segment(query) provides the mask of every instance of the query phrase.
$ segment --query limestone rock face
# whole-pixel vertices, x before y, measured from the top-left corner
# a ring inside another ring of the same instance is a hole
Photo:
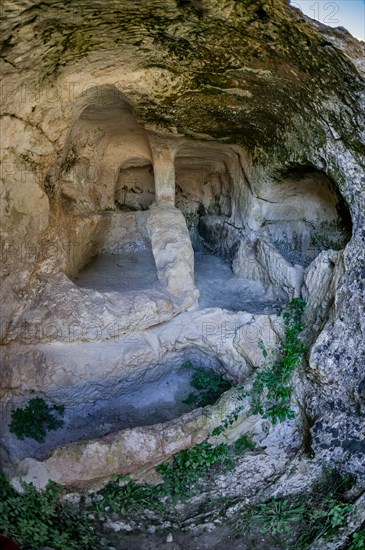
[[[304,272],[304,281],[302,293],[307,302],[307,324],[311,326],[313,331],[319,330],[327,318],[331,303],[335,294],[335,289],[339,286],[339,282],[344,273],[343,258],[343,253],[331,250],[322,252]]]
[[[101,400],[130,390],[147,381],[158,380],[161,375],[186,359],[180,352],[195,349],[208,356],[214,356],[221,364],[221,369],[228,379],[236,383],[244,381],[252,368],[259,368],[262,361],[258,346],[261,339],[267,347],[272,347],[282,332],[281,322],[275,315],[271,316],[229,312],[218,308],[201,310],[182,313],[169,323],[125,334],[117,333],[106,341],[97,330],[84,335],[83,342],[78,333],[68,335],[69,340],[40,344],[37,338],[8,346],[3,355],[3,386],[1,395],[3,402],[16,399],[17,403],[24,402],[24,393],[41,393],[53,401],[59,400],[69,405],[94,399],[93,384]],[[16,360],[20,369],[11,368]],[[194,359],[194,353],[188,357]]]
[[[330,463],[364,477],[365,253],[365,46],[342,29],[330,29],[309,19],[285,0],[121,1],[42,2],[27,0],[4,1],[1,58],[1,229],[1,349],[0,390],[6,406],[21,404],[35,391],[54,401],[83,397],[84,384],[95,383],[102,391],[111,386],[121,389],[128,376],[137,383],[163,359],[192,346],[214,355],[232,381],[249,383],[255,369],[261,368],[260,340],[275,344],[280,337],[280,325],[274,315],[220,308],[201,308],[194,269],[193,247],[197,253],[209,251],[227,262],[236,276],[262,284],[268,300],[286,301],[301,294],[308,301],[306,334],[310,350],[296,381],[296,401],[307,425],[317,463]],[[279,464],[281,472],[300,450],[300,427],[289,423],[268,432],[265,454],[245,463],[250,473],[258,463],[263,486]],[[107,270],[99,276],[105,286],[81,285],[83,274],[97,260],[118,264],[118,276]],[[48,465],[29,463],[23,469],[28,480],[34,471],[45,480]],[[85,447],[90,456],[106,460],[103,443],[92,442]],[[71,484],[71,476],[61,450],[56,469]],[[143,437],[136,447],[140,466],[155,461],[143,458]],[[129,267],[141,257],[142,266],[133,278]],[[120,469],[115,446],[111,470]],[[158,444],[153,437],[145,448],[157,450]],[[95,466],[94,480],[104,473]],[[293,450],[288,440],[295,433]]]
[[[303,279],[303,267],[297,264],[293,265],[287,261],[273,245],[261,239],[258,239],[253,245],[246,242],[242,241],[233,262],[233,271],[238,275],[252,279],[257,279],[262,281],[269,291],[281,297],[291,300],[292,298],[300,296]]]
[[[278,318],[272,318],[265,316],[261,316],[256,319],[254,318],[249,322],[241,327],[239,332],[236,337],[235,341],[235,345],[247,362],[252,368],[258,368],[264,364],[264,360],[260,344],[264,345],[269,349],[275,349],[283,333],[283,329]]]
[[[13,481],[17,486],[20,481],[30,482],[42,490],[50,479],[71,488],[85,489],[96,488],[107,478],[113,474],[133,474],[148,470],[167,459],[177,452],[202,442],[239,403],[235,390],[231,390],[216,405],[184,415],[180,419],[162,424],[121,431],[96,440],[83,441],[58,448],[51,456],[42,462],[29,458],[20,461],[13,473]],[[243,418],[239,424],[225,434],[224,442],[230,442],[249,430],[256,443],[267,449],[260,458],[260,473],[274,466],[278,473],[283,472],[289,457],[293,455],[300,442],[297,423],[293,422],[284,430],[279,426],[267,436],[267,423],[258,416],[248,418]],[[253,491],[255,486],[263,484],[258,474],[250,478],[245,490]],[[248,471],[253,470],[257,467],[257,456],[246,457],[245,465]],[[234,486],[229,490],[233,495],[236,491]],[[286,444],[289,436],[292,444]]]

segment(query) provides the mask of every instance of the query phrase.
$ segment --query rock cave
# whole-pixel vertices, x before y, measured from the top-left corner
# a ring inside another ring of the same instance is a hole
[[[11,538],[24,550],[108,549],[119,550],[261,549],[356,550],[365,546],[365,403],[363,394],[365,357],[365,45],[342,27],[332,28],[309,18],[286,0],[231,0],[110,2],[102,8],[93,0],[77,5],[15,1],[5,3],[6,22],[1,53],[2,72],[1,225],[2,250],[1,311],[0,535]],[[26,507],[47,497],[56,509],[48,523],[35,511],[33,526],[26,526],[34,510]],[[277,509],[292,517],[280,531]],[[58,410],[63,419],[56,429],[49,415]],[[313,526],[312,508],[318,508],[318,525]],[[32,403],[44,408],[30,414]],[[46,495],[57,486],[57,498]],[[14,514],[15,500],[23,511]],[[342,517],[332,522],[335,509]]]

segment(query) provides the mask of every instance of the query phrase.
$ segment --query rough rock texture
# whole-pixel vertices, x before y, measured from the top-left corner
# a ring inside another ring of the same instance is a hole
[[[299,294],[304,270],[303,292],[309,303],[307,333],[311,348],[297,381],[297,398],[316,459],[365,477],[364,419],[365,307],[365,77],[364,46],[342,29],[330,29],[311,21],[283,0],[206,0],[202,2],[148,1],[101,3],[97,0],[75,2],[5,0],[3,12],[7,17],[2,33],[2,141],[1,234],[3,255],[1,333],[3,339],[1,385],[10,402],[46,387],[53,378],[61,391],[69,382],[57,380],[60,362],[42,361],[44,341],[61,348],[71,328],[76,325],[77,341],[93,347],[94,334],[87,333],[97,315],[103,329],[120,322],[118,334],[129,335],[180,316],[197,302],[193,282],[193,262],[187,227],[200,243],[232,262],[236,272],[260,279],[269,290],[284,299]],[[99,250],[151,244],[162,288],[123,296],[80,289],[72,280]],[[244,467],[250,472],[260,463],[259,477],[265,484],[275,471],[275,460],[269,453],[245,459]],[[236,341],[237,362],[257,366],[257,338],[249,351]],[[173,266],[165,260],[165,245],[168,241],[175,256]],[[89,363],[80,375],[84,382],[93,378]],[[106,346],[114,332],[107,330],[98,339]],[[296,453],[283,452],[282,466],[289,464]],[[187,223],[173,209],[175,197]],[[165,223],[172,223],[171,235],[163,234]],[[277,439],[274,430],[270,445],[278,450]],[[159,349],[175,351],[166,340]],[[156,225],[158,218],[155,208],[161,208],[161,226]],[[292,430],[286,424],[282,428],[289,439]],[[128,214],[124,221],[113,214]]]
[[[246,378],[252,367],[257,368],[261,365],[262,357],[258,352],[258,343],[261,339],[268,347],[273,346],[282,329],[281,321],[275,316],[255,315],[247,313],[235,313],[212,308],[205,310],[183,313],[169,323],[125,335],[118,335],[104,342],[95,331],[93,341],[79,342],[79,338],[66,342],[56,342],[45,344],[26,342],[9,347],[9,353],[3,356],[3,378],[2,399],[4,403],[15,398],[18,404],[24,401],[24,393],[40,392],[50,399],[68,404],[94,400],[96,393],[102,400],[124,391],[129,391],[143,382],[157,380],[164,373],[187,359],[201,359],[197,350],[220,361],[222,371],[232,382],[239,383]],[[11,368],[16,360],[19,365],[18,369]],[[193,351],[184,358],[184,350]],[[249,365],[245,361],[243,353],[247,355]]]
[[[152,207],[147,226],[151,241],[152,248],[156,261],[157,272],[159,280],[173,296],[178,296],[184,293],[190,293],[190,303],[187,305],[194,305],[196,297],[198,299],[198,293],[195,288],[194,279],[194,263],[193,250],[185,221],[180,211],[173,207],[169,206],[163,207]]]
[[[196,410],[184,415],[180,419],[156,425],[117,432],[100,439],[79,442],[60,447],[48,458],[42,462],[29,458],[22,460],[17,466],[16,470],[10,471],[15,479],[34,483],[38,488],[43,488],[49,479],[73,488],[86,488],[95,487],[114,473],[131,474],[147,470],[166,460],[174,453],[202,442],[215,427],[219,426],[223,419],[242,402],[237,400],[235,390],[231,390],[214,406]],[[291,422],[289,427],[284,430],[278,426],[267,436],[268,422],[261,419],[261,417],[244,415],[239,424],[226,432],[223,440],[230,442],[243,433],[249,433],[258,446],[269,449],[261,456],[262,465],[251,479],[246,490],[250,490],[257,482],[266,462],[265,457],[267,453],[274,457],[275,469],[282,469],[288,456],[300,447],[300,438],[297,422]],[[246,399],[245,408],[249,409],[248,399]],[[290,434],[290,446],[286,441]]]
[[[257,279],[263,282],[268,291],[277,296],[283,297],[289,300],[300,297],[303,280],[303,267],[297,264],[293,265],[285,259],[275,247],[269,243],[261,239],[257,239],[254,244],[248,245],[246,241],[242,241],[233,262],[233,270],[235,274],[252,279]]]

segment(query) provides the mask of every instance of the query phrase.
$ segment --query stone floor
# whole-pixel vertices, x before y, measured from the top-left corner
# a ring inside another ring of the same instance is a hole
[[[195,254],[195,279],[196,285],[200,292],[199,304],[202,309],[213,307],[217,307],[233,311],[246,311],[250,313],[261,313],[266,314],[275,313],[278,303],[265,297],[265,287],[259,282],[246,279],[235,276],[228,263],[224,261],[218,256],[207,254]]]
[[[103,254],[96,257],[79,273],[75,280],[76,284],[82,287],[96,290],[101,292],[114,291],[124,292],[134,290],[142,290],[152,288],[162,288],[162,285],[158,281],[156,268],[152,250],[146,249],[128,252],[122,251],[117,254]]]
[[[231,525],[221,525],[206,530],[196,529],[196,533],[192,533],[172,532],[168,534],[135,534],[127,535],[120,533],[107,533],[115,550],[224,550],[284,550],[288,547],[284,537],[273,537],[269,534],[263,534],[256,530],[253,530],[247,534],[236,535]]]
[[[217,307],[233,311],[243,311],[268,314],[275,312],[278,303],[265,297],[265,289],[261,283],[235,276],[231,269],[229,264],[218,257],[210,254],[199,253],[195,255],[195,282],[200,294],[199,306],[203,309],[213,307]],[[103,292],[114,291],[123,292],[153,288],[163,288],[158,279],[153,255],[150,250],[138,250],[133,252],[122,252],[116,255],[110,254],[103,254],[93,260],[80,272],[75,281],[79,286]]]

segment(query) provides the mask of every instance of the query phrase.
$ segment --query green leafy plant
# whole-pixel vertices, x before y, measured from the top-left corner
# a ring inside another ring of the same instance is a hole
[[[233,457],[255,447],[247,436],[242,436],[231,448],[224,442],[214,447],[206,440],[191,448],[183,450],[177,453],[169,460],[157,466],[156,470],[161,475],[163,482],[157,485],[140,484],[125,476],[117,476],[95,495],[94,502],[99,513],[109,509],[124,515],[128,515],[144,508],[162,511],[167,504],[179,499],[184,499],[199,489],[199,481],[205,477],[214,466],[219,466],[225,470],[231,468],[233,464]]]
[[[340,528],[345,526],[348,514],[352,509],[354,505],[338,500],[330,493],[322,500],[309,498],[308,506],[304,521],[306,528],[298,540],[298,548],[305,550],[310,543],[323,537],[329,538],[338,532]]]
[[[329,497],[330,504],[328,512],[328,517],[331,529],[334,529],[343,525],[346,517],[351,510],[352,510],[353,506],[352,504],[348,504],[336,501]]]
[[[23,494],[18,493],[9,483],[4,475],[0,474],[0,532],[13,538],[21,546],[30,550],[38,550],[43,547],[48,546],[63,550],[93,550],[97,547],[95,529],[86,513],[81,511],[73,511],[70,506],[60,502],[61,486],[50,481],[44,491],[39,491],[31,484],[23,484]]]
[[[235,529],[237,533],[249,533],[253,526],[257,527],[262,534],[269,534],[273,537],[277,535],[286,535],[287,540],[294,529],[296,524],[304,519],[305,509],[304,503],[300,502],[292,501],[288,499],[272,499],[270,502],[257,505],[251,508],[244,509],[241,513],[235,524]]]
[[[272,535],[288,533],[292,532],[292,524],[301,521],[305,510],[304,506],[291,502],[287,499],[280,500],[274,499],[268,504],[259,504],[253,517],[261,523],[261,532],[266,533],[271,533]]]
[[[18,408],[12,412],[12,418],[9,427],[10,432],[14,433],[18,439],[22,440],[26,437],[30,437],[40,443],[44,443],[47,432],[57,429],[63,426],[64,407],[60,405],[49,406],[42,398],[38,397],[29,400],[28,404],[24,409]]]
[[[306,510],[301,531],[296,543],[298,549],[305,550],[315,541],[323,537],[330,538],[337,533],[340,528],[346,525],[348,513],[352,510],[353,505],[347,501],[346,496],[347,491],[353,486],[354,481],[354,477],[347,474],[343,474],[335,469],[326,469],[322,478],[313,488],[311,494],[302,499],[306,505]]]
[[[352,504],[341,502],[329,497],[315,502],[310,498],[297,498],[290,499],[274,499],[267,503],[257,505],[251,509],[245,510],[235,525],[237,532],[248,532],[254,523],[259,527],[260,533],[269,533],[273,536],[280,534],[294,535],[296,529],[302,533],[295,540],[295,549],[307,549],[313,541],[324,536],[328,537],[336,533],[340,527],[345,526],[347,516],[352,508]]]
[[[289,307],[278,312],[284,318],[285,335],[279,343],[275,359],[272,366],[270,363],[257,373],[253,386],[252,397],[252,413],[260,414],[265,418],[271,418],[273,424],[295,417],[291,405],[291,401],[293,390],[291,379],[293,372],[301,362],[306,347],[299,337],[304,328],[303,317],[305,306],[305,301],[296,297],[290,302]],[[272,358],[274,354],[270,353],[261,342],[261,347],[265,361]]]
[[[234,446],[234,450],[236,454],[240,454],[246,451],[247,450],[253,450],[255,447],[255,445],[251,439],[245,434],[235,441]]]
[[[351,542],[348,548],[348,550],[364,550],[365,548],[365,527],[363,527],[352,535]]]
[[[231,466],[232,462],[230,451],[227,444],[222,443],[214,447],[206,441],[205,441],[191,448],[181,451],[173,456],[171,460],[159,465],[156,469],[163,477],[166,492],[174,497],[184,497],[191,493],[193,489],[192,487],[198,480],[206,475],[213,465],[219,463],[227,467]]]
[[[161,486],[153,486],[146,484],[139,484],[128,476],[124,476],[114,475],[113,481],[109,482],[106,486],[97,493],[97,497],[94,501],[95,505],[97,511],[102,512],[109,509],[122,515],[128,515],[139,510],[142,507],[155,510],[161,510],[163,506],[160,498],[164,496],[164,492]]]
[[[198,367],[194,369],[192,377],[191,384],[200,393],[190,393],[188,397],[183,401],[188,404],[195,403],[198,407],[203,407],[215,403],[222,394],[231,388],[231,384],[227,381],[223,379],[222,375],[212,369],[207,369],[202,367]],[[188,361],[184,366],[191,368],[192,364]]]
[[[281,499],[273,499],[266,503],[259,504],[243,510],[235,524],[236,532],[249,532],[252,526],[257,526],[262,533],[268,533],[272,536],[285,534],[288,547],[298,550],[306,550],[321,538],[329,538],[336,534],[340,528],[346,525],[348,515],[354,505],[346,501],[346,491],[350,488],[354,480],[350,476],[342,475],[333,470],[325,473],[324,477],[321,482],[314,486],[311,494],[307,495]]]

